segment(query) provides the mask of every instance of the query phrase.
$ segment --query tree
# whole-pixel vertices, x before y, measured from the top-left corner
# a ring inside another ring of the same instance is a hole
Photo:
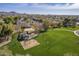
[[[76,25],[75,19],[71,18],[70,19],[66,18],[63,22],[64,27],[75,27]]]
[[[18,21],[20,18],[20,16],[15,16],[13,17],[14,21],[14,25],[15,24],[17,23],[17,19]]]
[[[44,20],[46,21],[43,21],[43,26],[44,24],[45,31],[49,28],[49,24],[48,20]]]
[[[7,17],[3,19],[3,20],[6,24],[13,23],[13,21],[12,17]]]
[[[70,19],[66,18],[65,19],[63,22],[63,26],[66,27],[70,26],[69,25],[69,23]]]
[[[76,26],[76,22],[75,19],[71,19],[70,21],[71,25],[71,27],[75,27]]]
[[[3,36],[11,35],[12,31],[9,27],[8,29],[8,26],[5,24],[3,24],[2,27],[0,34],[1,38]]]

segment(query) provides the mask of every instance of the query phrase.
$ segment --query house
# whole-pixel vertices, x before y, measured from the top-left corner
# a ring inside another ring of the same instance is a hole
[[[1,47],[11,42],[11,37],[9,36],[2,36],[4,37],[0,37],[0,47]]]
[[[37,32],[42,31],[46,30],[45,29],[44,23],[34,20],[33,19],[33,23],[32,23],[34,28],[35,28]]]
[[[26,28],[25,27],[24,32],[31,33],[32,33],[36,30],[34,29],[30,27],[31,28]]]
[[[28,28],[24,28],[23,32],[21,33],[19,33],[18,37],[18,41],[28,40],[33,38],[37,36],[38,34],[34,31],[36,30],[31,27]]]
[[[76,21],[76,25],[79,26],[79,18],[77,18]]]
[[[36,23],[37,29],[38,30],[44,31],[45,29],[44,24],[39,22]]]
[[[3,36],[5,37],[0,37],[0,43],[7,41],[8,41],[9,37],[7,36]]]
[[[39,34],[37,33],[35,28],[32,28],[32,25],[30,23],[26,23],[24,20],[24,18],[21,18],[21,19],[17,21],[17,25],[18,27],[17,27],[19,31],[19,27],[24,28],[22,29],[24,30],[20,33],[19,33],[18,37],[18,41],[27,40],[31,39]]]
[[[21,19],[17,20],[15,31],[18,32],[19,32],[21,28],[30,28],[32,26],[30,24],[25,22],[24,19],[25,18],[19,18]]]
[[[36,31],[32,28],[26,28],[28,29],[24,29],[24,31],[18,35],[18,41],[29,40],[37,36],[38,34],[34,32]]]

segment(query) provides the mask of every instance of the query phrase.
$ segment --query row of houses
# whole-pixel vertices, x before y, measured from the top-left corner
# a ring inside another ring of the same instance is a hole
[[[44,30],[44,26],[41,20],[38,20],[35,18],[30,19],[32,22],[32,24],[31,24],[31,23],[26,23],[23,17],[21,17],[21,18],[17,20],[16,24],[15,29],[16,32],[20,32],[20,28],[23,27],[23,32],[19,33],[19,36],[18,36],[20,40],[26,40],[30,39],[38,35],[39,33],[38,34],[37,30],[41,30],[39,29]],[[76,25],[79,25],[79,18],[75,19],[76,23]],[[36,26],[36,28],[32,27],[34,26],[32,25],[33,24]],[[2,22],[2,21],[1,20],[1,22]],[[55,24],[55,21],[54,22]],[[57,22],[56,21],[56,23],[57,23]],[[22,39],[22,38],[23,38],[24,39]]]

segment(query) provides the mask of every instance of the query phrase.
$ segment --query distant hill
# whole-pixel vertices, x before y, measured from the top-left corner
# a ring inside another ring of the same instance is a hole
[[[21,14],[11,11],[13,12],[0,12],[0,15],[7,16],[14,16],[19,15]]]
[[[13,11],[9,12],[0,11],[0,15],[7,16],[14,16],[19,15],[22,16],[27,15],[31,16],[29,15],[34,16],[32,15],[37,16],[79,16],[79,15],[51,15],[47,14],[49,15],[37,14],[32,14],[22,13],[18,13]]]

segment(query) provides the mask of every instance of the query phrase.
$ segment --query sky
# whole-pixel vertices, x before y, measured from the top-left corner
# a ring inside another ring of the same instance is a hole
[[[0,11],[8,12],[12,11],[20,13],[34,14],[46,14],[59,15],[79,15],[79,3],[0,3]]]

